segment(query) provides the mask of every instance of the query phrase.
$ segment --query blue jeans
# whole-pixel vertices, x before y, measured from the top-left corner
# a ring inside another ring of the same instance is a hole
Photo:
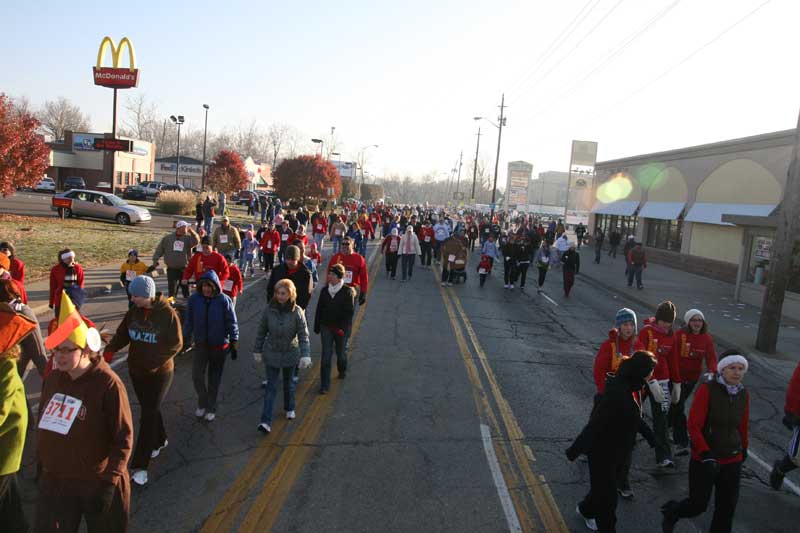
[[[367,243],[367,239],[363,236],[358,247],[358,253],[363,256],[361,257],[366,257]]]
[[[286,412],[295,410],[295,384],[292,378],[294,370],[294,366],[280,368],[278,367],[272,367],[265,364],[267,382],[261,418],[261,423],[265,423],[271,426],[272,422],[275,401],[277,393],[278,377],[282,370],[283,394],[284,409]]]
[[[337,369],[340,375],[346,374],[347,366],[346,340],[347,330],[345,336],[341,337],[332,332],[323,325],[320,332],[321,336],[321,344],[320,385],[320,390],[327,390],[330,388],[331,372],[331,360],[335,348],[337,359]]]
[[[208,216],[204,218],[204,228],[206,232],[206,234],[210,235],[212,229],[214,218],[213,216]]]
[[[332,238],[333,254],[339,253],[341,245],[342,237],[340,236],[335,236]],[[321,249],[320,252],[321,254]]]

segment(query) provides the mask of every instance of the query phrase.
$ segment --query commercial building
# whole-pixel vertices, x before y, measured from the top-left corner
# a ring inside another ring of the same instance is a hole
[[[130,152],[95,150],[94,145],[95,139],[105,139],[112,138],[111,133],[74,132],[67,130],[62,141],[48,143],[51,149],[49,167],[45,173],[55,181],[57,189],[63,189],[63,182],[68,177],[79,177],[83,178],[87,188],[111,192],[112,187],[117,191],[129,185],[152,179],[154,172],[154,146],[149,142],[121,137],[118,138],[132,141],[134,149]]]
[[[761,306],[765,281],[769,275],[770,249],[774,238],[778,212],[783,196],[794,143],[794,129],[680,149],[634,156],[598,163],[590,227],[603,229],[608,234],[613,229],[632,235],[645,246],[649,260],[735,284],[735,299]],[[795,246],[797,258],[784,310],[787,316],[800,317],[800,247]]]
[[[514,210],[527,211],[529,185],[531,180],[533,165],[524,161],[513,161],[508,163],[507,179],[504,197],[504,204],[505,210],[510,211]]]
[[[538,173],[538,177],[530,181],[528,189],[528,205],[529,212],[534,213],[553,216],[563,216],[564,210],[566,205],[569,176],[567,172],[550,171]]]
[[[187,188],[192,188],[200,191],[202,187],[202,181],[203,161],[185,156],[181,156],[178,169],[178,158],[174,156],[155,159],[155,176],[153,181],[158,181],[170,184],[179,184]],[[209,161],[206,164],[206,175],[208,172]]]

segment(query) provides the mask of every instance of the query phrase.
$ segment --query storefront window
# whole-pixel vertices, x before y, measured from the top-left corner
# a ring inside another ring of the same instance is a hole
[[[595,221],[595,229],[599,228],[604,232],[606,236],[609,236],[612,231],[619,230],[624,240],[629,235],[635,235],[636,233],[638,217],[632,216],[604,215],[597,215]]]
[[[682,220],[675,220],[647,219],[647,229],[645,239],[645,246],[679,252],[681,248],[682,238]]]

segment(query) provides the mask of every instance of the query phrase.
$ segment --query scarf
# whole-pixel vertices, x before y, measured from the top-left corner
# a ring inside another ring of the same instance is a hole
[[[741,383],[734,385],[729,385],[719,373],[716,379],[718,383],[724,386],[730,396],[734,396],[740,392],[744,387]]]
[[[411,232],[406,232],[406,237],[405,250],[404,250],[406,255],[411,254],[412,250],[412,243],[411,238],[413,237],[413,233]]]
[[[344,285],[344,280],[342,279],[335,285],[329,285],[328,284],[327,289],[332,299],[333,298],[334,298],[339,291]]]

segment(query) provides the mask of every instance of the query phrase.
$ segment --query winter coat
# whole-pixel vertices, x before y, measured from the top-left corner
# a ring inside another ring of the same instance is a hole
[[[266,293],[268,303],[273,299],[275,285],[282,279],[289,279],[294,283],[296,290],[296,304],[303,309],[306,308],[310,300],[313,288],[311,271],[304,264],[298,264],[296,269],[290,270],[286,263],[282,263],[272,270],[267,286]]]
[[[387,235],[384,239],[381,245],[381,253],[385,255],[391,253],[397,254],[399,250],[399,246],[401,238],[399,236],[391,235]]]
[[[187,280],[193,277],[196,281],[199,280],[203,273],[210,271],[214,271],[221,282],[224,282],[230,275],[228,263],[221,254],[212,251],[209,255],[205,256],[202,252],[198,252],[193,255],[182,276],[182,279]]]
[[[236,251],[241,249],[241,238],[238,230],[229,224],[227,228],[225,228],[221,225],[215,228],[212,234],[211,241],[212,247],[217,250],[220,254],[224,255],[228,253],[232,254]]]
[[[17,369],[16,360],[9,358],[2,358],[0,362],[0,414],[2,418],[0,422],[0,477],[17,472],[20,468],[28,422],[28,414],[25,390]]]
[[[341,238],[347,233],[347,228],[344,223],[343,223],[337,219],[337,220],[330,224],[330,238]]]
[[[578,274],[580,270],[580,255],[577,251],[569,249],[562,254],[561,260],[565,272],[573,272],[576,274]]]
[[[697,382],[702,372],[704,360],[707,372],[716,373],[717,367],[717,357],[713,339],[709,333],[694,334],[683,329],[676,332],[672,348],[674,352],[673,357],[677,359],[682,381]]]
[[[734,395],[730,394],[725,386],[716,381],[717,375],[700,385],[695,392],[687,423],[692,448],[691,453],[693,459],[699,462],[707,451],[718,460],[719,464],[727,464],[741,461],[748,446],[749,404],[749,392],[743,387]]]
[[[152,257],[152,263],[156,264],[160,257],[164,257],[164,262],[168,268],[180,269],[184,269],[187,265],[192,256],[194,250],[200,242],[200,238],[194,231],[187,228],[186,232],[182,237],[178,237],[176,233],[172,232],[164,236],[157,246]]]
[[[421,249],[418,238],[413,231],[409,232],[408,231],[401,236],[398,254],[401,255],[421,255]],[[408,248],[408,254],[405,253]]]
[[[243,281],[241,272],[236,264],[229,264],[229,277],[222,282],[223,293],[232,298],[238,297],[243,292]]]
[[[310,346],[309,337],[304,310],[295,304],[283,306],[273,299],[263,312],[259,326],[253,350],[257,353],[262,353],[264,363],[268,366],[276,368],[294,367],[301,357],[310,357]]]
[[[664,331],[658,327],[655,317],[650,317],[644,321],[644,326],[640,331],[638,335],[639,342],[649,351],[656,355],[657,361],[657,365],[654,371],[653,378],[657,380],[670,380],[676,383],[681,382],[681,376],[676,354],[673,350],[674,334],[672,330]]]
[[[494,259],[500,259],[502,256],[498,247],[496,241],[486,240],[481,248],[481,254],[490,257]]]
[[[275,230],[271,231],[265,230],[262,236],[259,244],[262,250],[266,254],[275,254],[280,247],[280,234]]]
[[[214,349],[225,349],[230,342],[238,341],[239,335],[238,323],[232,301],[227,295],[223,294],[221,284],[215,272],[211,270],[202,275],[198,281],[209,280],[215,285],[214,297],[206,298],[202,293],[202,288],[199,282],[195,293],[191,295],[187,304],[183,325],[183,339],[191,339],[193,334],[196,343],[205,344]]]
[[[115,352],[130,344],[127,361],[131,375],[143,375],[160,372],[168,372],[174,369],[173,357],[182,349],[183,343],[180,319],[177,313],[164,296],[158,295],[150,310],[134,307],[129,309],[120,323],[114,336],[106,347],[105,352]]]
[[[643,350],[644,346],[639,342],[634,334],[629,340],[622,339],[618,328],[614,328],[608,331],[608,337],[601,345],[596,355],[593,368],[593,375],[598,394],[603,394],[609,374],[614,375],[623,359],[632,356],[636,351]]]
[[[554,252],[549,246],[546,253],[544,248],[540,247],[537,250],[534,256],[534,263],[537,268],[544,270],[548,270],[552,264],[556,261]]]
[[[26,290],[24,286],[25,270],[25,266],[23,262],[14,256],[9,256],[10,264],[9,273],[12,279],[16,282],[20,295],[20,299],[23,304],[27,304],[28,302]]]
[[[334,330],[340,330],[344,333],[349,328],[353,318],[356,294],[355,290],[344,284],[334,297],[330,296],[327,286],[322,288],[315,311],[314,332],[319,334],[324,326]]]
[[[62,262],[60,262],[51,269],[50,276],[50,284],[49,301],[50,305],[57,307],[60,305],[62,292],[65,287],[71,285],[76,285],[80,287],[84,287],[84,271],[80,264],[74,263],[72,266],[72,275],[74,278],[65,284],[65,279],[70,269]]]

